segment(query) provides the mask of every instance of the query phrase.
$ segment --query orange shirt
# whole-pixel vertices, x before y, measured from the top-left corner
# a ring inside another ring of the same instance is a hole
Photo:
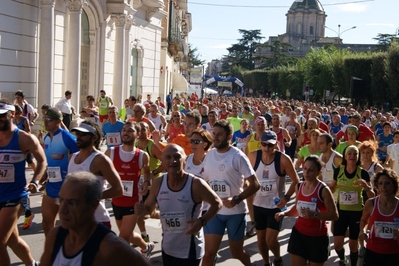
[[[184,135],[186,134],[180,134],[176,136],[171,143],[176,144],[183,148],[184,152],[185,150],[186,155],[190,155],[192,153],[191,149],[191,145],[190,140]],[[166,144],[160,143],[162,147],[159,147],[163,152],[164,148],[169,144]]]

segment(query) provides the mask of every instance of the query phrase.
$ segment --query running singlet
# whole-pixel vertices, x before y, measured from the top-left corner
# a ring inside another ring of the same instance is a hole
[[[194,176],[189,173],[183,188],[178,191],[174,191],[170,189],[167,183],[169,175],[165,174],[161,177],[162,180],[156,199],[159,206],[160,214],[160,218],[162,225],[163,232],[162,249],[165,253],[176,258],[187,259],[201,259],[204,254],[204,238],[202,228],[196,235],[189,235],[185,234],[188,225],[187,221],[199,218],[202,204],[193,201],[192,188]]]
[[[53,133],[53,138],[51,138],[49,134],[46,134],[44,138],[44,150],[47,160],[48,165],[47,170],[48,182],[46,185],[46,195],[52,198],[57,198],[62,185],[65,178],[68,172],[68,164],[69,154],[80,151],[76,144],[76,138],[73,134],[61,128]]]
[[[181,126],[177,129],[175,128],[173,124],[171,124],[169,128],[169,133],[168,137],[170,140],[171,142],[177,135],[182,134],[186,133],[185,132],[184,127],[184,125],[179,125]]]
[[[93,265],[94,258],[98,251],[102,241],[108,233],[113,233],[111,230],[99,223],[96,229],[90,237],[82,249],[76,254],[74,256],[68,257],[64,255],[63,248],[65,240],[68,234],[68,230],[60,227],[57,233],[51,258],[52,265],[62,265],[73,266],[82,265],[80,266],[89,265]]]
[[[255,165],[254,169],[257,177],[260,184],[260,189],[256,193],[254,199],[253,205],[264,208],[269,209],[273,209],[278,208],[274,202],[273,198],[276,197],[280,198],[283,196],[285,187],[285,174],[278,173],[280,170],[280,166],[281,152],[277,151],[275,153],[273,161],[267,165],[261,160],[262,152],[261,150],[258,150],[256,160],[260,162]]]
[[[79,164],[75,164],[75,159],[79,152],[72,154],[69,162],[68,169],[68,173],[79,171],[83,171],[90,172],[90,167],[91,163],[96,156],[101,153],[99,151],[95,151],[83,162]],[[95,218],[97,222],[110,222],[110,216],[105,206],[105,200],[103,199],[101,200],[100,200],[99,204],[95,212]],[[106,188],[106,184],[105,180],[103,176],[97,176],[96,174],[97,179],[98,177],[104,190]]]
[[[323,182],[319,182],[313,191],[309,194],[303,194],[303,188],[306,182],[306,181],[299,184],[297,199],[297,205],[298,217],[294,226],[299,232],[305,235],[310,236],[322,236],[327,235],[327,226],[325,221],[320,219],[312,218],[304,219],[306,218],[301,217],[301,210],[307,209],[313,212],[326,212],[327,210],[324,204],[324,202],[321,196],[323,188],[328,189]]]
[[[340,210],[355,211],[363,211],[363,205],[362,188],[357,181],[361,178],[361,174],[362,168],[357,167],[356,173],[354,178],[347,178],[345,174],[345,166],[341,166],[337,177],[337,181],[338,201]]]
[[[373,224],[372,225],[369,238],[367,240],[367,249],[368,249],[379,254],[395,254],[399,253],[399,248],[397,240],[393,240],[393,230],[398,230],[399,218],[399,212],[398,201],[397,201],[395,209],[391,214],[386,215],[380,213],[379,206],[380,196],[374,197],[374,204],[372,212],[369,219],[369,224]]]
[[[137,148],[135,148],[133,152],[124,152],[120,146],[110,148],[110,157],[113,162],[116,169],[121,179],[123,187],[123,192],[122,196],[112,198],[112,203],[117,206],[124,207],[129,207],[134,206],[135,203],[139,201],[139,192],[138,188],[140,177],[140,170],[142,167],[142,159],[144,152]]]
[[[14,131],[11,141],[5,146],[0,146],[0,202],[4,202],[16,199],[27,196],[25,170],[25,163],[26,155],[22,153],[18,142],[19,138],[19,131],[20,131],[17,127]]]

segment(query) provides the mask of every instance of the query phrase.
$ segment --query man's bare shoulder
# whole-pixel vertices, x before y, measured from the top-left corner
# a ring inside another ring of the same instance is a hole
[[[137,265],[141,265],[145,266],[150,264],[147,258],[141,254],[135,249],[129,245],[123,240],[112,233],[108,233],[105,237],[101,243],[99,252],[97,254],[93,265],[130,265],[128,266]]]

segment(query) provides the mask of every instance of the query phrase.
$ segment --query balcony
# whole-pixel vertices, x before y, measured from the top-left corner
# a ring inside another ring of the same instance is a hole
[[[180,31],[178,27],[174,27],[170,29],[170,31],[168,43],[168,49],[169,53],[173,56],[177,56],[179,52],[180,52],[184,51],[182,38],[181,35]]]

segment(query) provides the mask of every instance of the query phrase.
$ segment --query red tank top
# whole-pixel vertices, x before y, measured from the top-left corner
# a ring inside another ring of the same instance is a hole
[[[226,114],[223,114],[221,111],[220,116],[220,120],[224,119],[228,119],[227,118],[229,114],[229,112],[226,112]]]
[[[185,133],[184,129],[184,125],[179,125],[181,126],[177,129],[175,128],[173,124],[172,124],[169,129],[169,134],[168,136],[171,141],[178,135],[180,134],[184,134]]]
[[[326,185],[320,181],[316,187],[313,192],[308,195],[304,195],[302,191],[303,187],[306,181],[300,184],[298,191],[298,196],[297,209],[299,215],[294,226],[301,233],[308,236],[322,236],[327,235],[327,230],[328,232],[326,221],[314,218],[306,219],[300,216],[300,212],[301,208],[308,208],[312,211],[327,212],[327,210],[322,199],[319,195],[321,194],[321,189]]]
[[[380,213],[379,208],[379,203],[380,197],[376,196],[374,202],[374,207],[369,219],[369,225],[372,225],[370,232],[370,235],[367,241],[367,249],[380,254],[399,254],[399,245],[397,241],[393,239],[392,230],[396,230],[399,223],[399,214],[398,201],[395,209],[393,213],[389,215],[385,215]]]
[[[279,132],[275,132],[277,136],[277,140],[279,148],[279,150],[283,153],[285,153],[285,148],[284,139],[283,132],[280,127]]]
[[[120,158],[120,146],[115,146],[110,149],[114,149],[114,155],[113,162],[116,169],[122,181],[123,189],[123,195],[118,197],[112,198],[112,203],[117,206],[124,207],[129,207],[134,206],[139,199],[138,194],[138,185],[140,178],[139,156],[141,150],[137,148],[131,161],[125,162]]]
[[[311,140],[310,142],[310,139],[308,135],[308,133],[306,130],[304,133],[304,138],[302,143],[302,147],[303,146],[310,144]]]

